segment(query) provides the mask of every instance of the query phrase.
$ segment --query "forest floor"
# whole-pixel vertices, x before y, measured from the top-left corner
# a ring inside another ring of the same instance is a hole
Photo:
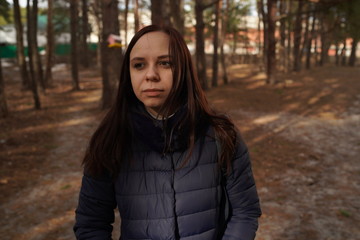
[[[230,115],[242,133],[251,153],[253,168],[263,211],[257,236],[257,240],[360,240],[360,115],[360,69],[328,66],[298,73],[283,75],[281,84],[271,85],[264,84],[265,75],[256,71],[249,65],[235,65],[230,68],[230,83],[207,91],[209,102],[216,108]],[[72,229],[82,174],[81,159],[89,139],[104,113],[99,110],[101,79],[96,70],[83,70],[80,74],[82,91],[71,91],[70,72],[65,66],[54,71],[54,80],[52,88],[41,94],[42,110],[34,111],[30,92],[21,91],[19,76],[12,67],[4,68],[8,103],[11,114],[7,119],[0,119],[0,235],[2,240],[63,240],[74,239]],[[118,238],[119,232],[115,230],[114,239]]]

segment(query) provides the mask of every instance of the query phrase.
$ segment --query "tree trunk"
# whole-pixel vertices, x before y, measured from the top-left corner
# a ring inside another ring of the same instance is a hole
[[[101,8],[101,1],[95,1],[89,6],[91,6],[95,21],[96,26],[98,30],[97,33],[98,40],[97,44],[96,55],[96,64],[100,69],[101,65],[101,31],[102,27]]]
[[[102,109],[109,108],[113,104],[113,100],[115,96],[115,87],[119,77],[119,66],[121,66],[122,56],[122,52],[121,47],[108,48],[107,37],[111,34],[119,35],[120,31],[120,25],[118,17],[119,13],[117,6],[119,2],[116,0],[111,0],[106,2],[102,0],[102,25],[101,54],[101,67],[103,87],[102,98]]]
[[[206,62],[205,47],[204,32],[205,26],[203,18],[203,8],[202,1],[200,0],[196,0],[195,3],[195,12],[196,24],[195,28],[196,32],[196,65],[198,73],[198,77],[204,90],[208,89],[206,70]]]
[[[324,63],[328,63],[329,61],[329,52],[331,45],[331,43],[328,39],[326,42],[324,54]]]
[[[45,82],[46,86],[47,86],[52,83],[52,72],[53,60],[54,42],[53,25],[52,21],[53,17],[53,0],[48,0],[47,25],[47,36],[46,55],[46,63]]]
[[[161,26],[165,25],[166,20],[164,16],[165,16],[164,9],[164,5],[166,5],[163,0],[151,0],[151,18],[152,24],[160,25]]]
[[[28,75],[27,64],[25,57],[24,47],[23,30],[23,26],[21,20],[20,8],[18,0],[14,0],[14,19],[16,31],[16,40],[17,58],[17,62],[20,70],[22,82],[22,86],[26,89],[28,89],[31,87],[30,80]]]
[[[292,70],[293,66],[293,61],[291,51],[293,46],[292,43],[292,37],[293,37],[291,33],[293,32],[293,23],[292,18],[289,18],[287,21],[288,26],[287,27],[288,32],[287,35],[287,41],[286,56],[287,68],[288,72]],[[288,14],[289,16],[293,15],[292,10],[294,5],[294,1],[289,0],[288,5]]]
[[[293,51],[294,59],[293,71],[297,72],[300,71],[301,65],[300,53],[300,49],[302,33],[302,17],[303,5],[304,1],[303,0],[299,0],[298,3],[298,8],[297,10],[295,23],[294,30],[294,47]]]
[[[268,12],[267,16],[268,22],[268,44],[267,65],[267,83],[274,84],[275,82],[275,78],[274,74],[276,70],[276,44],[275,31],[276,25],[275,21],[276,13],[276,8],[277,0],[268,0],[267,9],[268,7]]]
[[[4,118],[8,116],[8,109],[5,94],[5,87],[4,80],[2,72],[2,68],[1,57],[0,60],[0,118]]]
[[[125,0],[125,4],[124,19],[124,33],[125,31],[124,44],[126,48],[127,46],[128,30],[128,18],[129,4],[129,0]]]
[[[174,0],[173,2],[169,2],[172,0],[164,0],[160,1],[162,2],[161,6],[162,12],[163,24],[166,26],[173,26],[171,19],[171,14],[172,14],[170,5],[173,4]]]
[[[33,40],[34,42],[32,46],[33,48],[34,63],[34,67],[36,68],[37,75],[36,75],[38,80],[40,84],[42,89],[45,90],[46,86],[44,79],[44,77],[41,60],[40,54],[38,50],[37,32],[38,20],[37,22],[38,16],[38,0],[33,0],[32,15],[33,27],[34,31],[32,32],[33,36]]]
[[[307,44],[306,61],[306,69],[310,69],[311,65],[311,56],[312,42],[315,37],[315,29],[316,15],[314,11],[312,18],[312,23],[310,37],[309,36]]]
[[[268,15],[269,14],[265,13],[265,9],[264,0],[260,0],[259,2],[259,6],[262,17],[263,25],[263,34],[264,32],[263,39],[263,63],[267,68],[267,63],[268,43],[269,45],[268,36]]]
[[[321,53],[320,58],[319,65],[322,66],[325,64],[327,55],[328,54],[327,50],[328,48],[328,44],[327,33],[326,35],[327,29],[324,20],[325,15],[324,17],[325,12],[324,14],[323,12],[322,17],[320,20],[320,33],[321,49]]]
[[[314,61],[316,66],[320,65],[319,64],[318,55],[318,33],[316,33],[314,40]]]
[[[134,9],[134,18],[135,28],[135,32],[139,31],[140,27],[140,23],[139,10],[138,12],[139,5],[138,0],[134,0],[135,3],[134,6],[135,4]]]
[[[172,1],[170,5],[171,9],[172,20],[174,28],[177,29],[184,37],[185,32],[185,28],[184,24],[185,20],[184,15],[184,1],[182,0],[175,0],[177,1]]]
[[[343,47],[341,51],[341,65],[344,66],[346,65],[346,46],[347,48],[346,43],[346,36],[343,41]]]
[[[78,71],[78,39],[77,35],[78,31],[78,16],[79,18],[78,11],[78,1],[76,0],[71,0],[70,3],[70,28],[71,34],[71,69],[73,86],[73,90],[80,90],[79,80]]]
[[[264,67],[264,62],[265,62],[263,54],[264,54],[263,47],[264,49],[264,38],[261,33],[265,34],[264,33],[265,31],[264,27],[263,29],[261,29],[261,25],[264,21],[263,22],[263,17],[261,9],[261,4],[258,0],[256,5],[257,7],[258,23],[257,25],[258,29],[258,34],[257,36],[258,46],[257,60],[258,60],[260,64],[258,64],[260,72],[261,71],[263,71]],[[228,3],[228,0],[227,1]]]
[[[308,47],[309,47],[308,44],[310,25],[310,15],[309,8],[307,8],[306,20],[305,27],[305,32],[303,41],[302,46],[300,53],[300,62],[302,65],[302,61],[304,53],[306,52]]]
[[[227,69],[225,60],[224,45],[226,38],[226,33],[227,17],[225,13],[224,15],[222,10],[221,13],[221,14],[219,26],[221,29],[218,31],[221,33],[220,36],[220,56],[222,69],[223,75],[223,80],[224,84],[228,84]],[[226,3],[226,9],[228,13],[229,5],[229,1],[227,0]]]
[[[40,99],[39,99],[37,83],[38,79],[37,78],[38,74],[36,60],[37,49],[36,42],[34,38],[36,38],[36,31],[34,35],[34,32],[36,28],[34,26],[36,22],[33,21],[32,15],[32,11],[35,9],[31,9],[30,2],[30,0],[27,0],[27,7],[26,5],[27,13],[27,30],[28,52],[29,59],[30,73],[30,77],[31,89],[33,94],[34,104],[35,109],[41,109]]]
[[[89,66],[89,59],[90,61],[89,54],[87,40],[87,39],[89,35],[89,31],[88,14],[88,0],[82,0],[82,9],[81,28],[82,28],[81,33],[81,62],[83,67],[88,68]]]
[[[338,66],[339,66],[340,62],[339,51],[340,47],[339,49],[339,42],[337,41],[335,45],[335,65]]]
[[[286,11],[286,0],[281,0],[280,3],[280,17],[281,15],[280,24],[280,47],[279,51],[280,59],[279,66],[280,64],[283,70],[284,71],[286,70],[287,64],[286,59],[287,61],[286,54],[286,17],[285,19]]]
[[[349,66],[353,67],[355,66],[356,58],[356,54],[357,46],[359,39],[355,38],[353,38],[351,52],[349,59]]]
[[[285,18],[286,12],[286,0],[280,0],[280,17],[281,15],[280,24],[280,46],[283,48],[285,48],[286,36],[286,16]]]
[[[219,30],[219,17],[220,7],[222,3],[222,1],[218,1],[215,5],[215,24],[213,32],[213,53],[212,78],[212,87],[216,87],[218,85],[217,81],[218,77],[218,54]]]

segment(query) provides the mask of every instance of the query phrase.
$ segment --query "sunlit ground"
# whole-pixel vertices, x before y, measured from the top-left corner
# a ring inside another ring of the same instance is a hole
[[[358,158],[360,151],[360,82],[358,78],[359,72],[357,68],[338,68],[331,66],[278,76],[279,83],[272,85],[265,85],[265,73],[258,73],[258,67],[249,65],[232,65],[229,71],[230,83],[207,91],[207,95],[211,104],[216,108],[230,115],[242,133],[250,152],[263,210],[257,240],[276,239],[356,239],[360,234],[357,224],[359,220],[359,194],[360,168]],[[3,239],[74,239],[72,228],[74,221],[74,214],[81,177],[81,160],[89,138],[104,112],[98,110],[99,106],[101,80],[95,70],[81,71],[81,92],[71,92],[70,73],[65,68],[56,73],[52,88],[41,94],[43,110],[34,111],[30,92],[20,91],[20,82],[8,69],[5,74],[8,103],[11,114],[7,120],[0,120],[0,216],[0,231]],[[119,236],[118,225],[115,225],[115,236]]]

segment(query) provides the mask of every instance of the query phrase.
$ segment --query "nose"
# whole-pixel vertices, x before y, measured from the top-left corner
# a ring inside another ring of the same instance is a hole
[[[155,65],[150,65],[148,69],[147,68],[146,76],[146,80],[151,81],[159,81],[159,75],[158,70]]]

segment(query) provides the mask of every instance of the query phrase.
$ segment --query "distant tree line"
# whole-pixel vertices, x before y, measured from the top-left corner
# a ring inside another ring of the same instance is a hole
[[[27,0],[26,9],[26,21],[22,21],[24,9],[20,8],[18,0],[14,0],[12,6],[6,1],[0,1],[0,15],[9,22],[13,22],[16,28],[17,61],[23,88],[32,91],[36,110],[41,108],[39,88],[43,93],[52,83],[52,69],[54,62],[55,35],[60,31],[69,32],[71,36],[71,54],[70,61],[73,90],[81,90],[81,80],[78,73],[80,67],[87,68],[97,63],[100,67],[103,86],[101,108],[108,108],[113,103],[114,95],[119,76],[123,50],[130,30],[135,32],[143,26],[142,17],[146,9],[150,9],[152,24],[173,26],[184,35],[187,41],[195,41],[195,62],[199,78],[204,89],[217,86],[220,82],[228,84],[227,67],[236,54],[240,42],[245,47],[247,55],[249,42],[248,29],[241,24],[251,12],[251,7],[257,11],[259,19],[257,32],[258,38],[257,43],[259,52],[256,57],[265,68],[267,75],[266,83],[277,83],[276,72],[299,71],[304,68],[309,69],[312,65],[321,66],[327,62],[329,49],[332,44],[336,46],[335,55],[337,65],[355,65],[357,44],[360,38],[360,1],[354,0],[259,0],[255,1],[247,0],[142,0],[47,0],[47,8],[39,10],[48,17],[46,32],[47,42],[45,59],[40,58],[37,40],[37,18],[39,11],[38,0]],[[97,61],[90,61],[88,44],[89,34],[96,28],[99,39]],[[209,67],[205,50],[205,40],[212,39],[213,50],[211,66],[212,76],[209,80],[206,71]],[[3,79],[0,70],[0,112],[3,117],[7,112]],[[120,35],[120,29],[125,34],[121,37],[124,41],[114,47],[109,46],[108,38],[112,35]],[[25,25],[29,60],[25,60],[23,35]],[[346,59],[346,39],[352,39],[350,58]],[[224,45],[231,47],[231,52],[225,53]],[[129,24],[130,13],[134,24]],[[59,28],[59,21],[63,27]],[[90,16],[93,21],[89,23]]]
[[[266,67],[267,77],[267,83],[275,83],[276,79],[274,73],[278,70],[299,72],[302,68],[309,69],[312,65],[322,66],[329,61],[329,57],[328,53],[331,45],[335,45],[335,53],[336,65],[344,65],[355,66],[356,56],[356,50],[360,37],[360,1],[356,0],[320,0],[316,1],[310,0],[258,0],[257,5],[258,13],[264,27],[263,44],[263,61]],[[347,61],[346,57],[347,39],[352,39],[351,52]],[[278,32],[279,37],[276,37],[276,32]]]

